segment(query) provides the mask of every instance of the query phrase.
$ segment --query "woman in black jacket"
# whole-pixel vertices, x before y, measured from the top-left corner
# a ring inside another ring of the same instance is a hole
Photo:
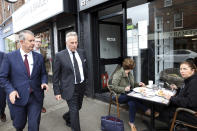
[[[183,87],[179,88],[176,96],[171,96],[167,94],[166,93],[165,98],[170,100],[170,105],[166,111],[165,109],[165,112],[169,112],[168,117],[169,120],[172,119],[174,113],[177,107],[182,107],[191,109],[195,111],[197,111],[197,72],[197,68],[193,61],[185,61],[180,64],[180,73],[181,75],[184,79],[184,83]],[[180,113],[178,116],[179,120],[188,121],[191,123],[192,121],[192,123],[197,125],[197,118],[189,114],[185,113]],[[176,85],[172,84],[171,87],[173,89],[177,89]]]

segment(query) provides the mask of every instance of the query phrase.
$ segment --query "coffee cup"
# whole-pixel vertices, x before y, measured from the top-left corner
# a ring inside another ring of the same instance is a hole
[[[151,88],[153,86],[153,82],[154,81],[150,80],[149,79],[148,84]]]

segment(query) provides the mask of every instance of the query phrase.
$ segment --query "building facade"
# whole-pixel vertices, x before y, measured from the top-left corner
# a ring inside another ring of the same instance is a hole
[[[2,41],[0,45],[2,45],[1,50],[5,52],[10,52],[19,48],[18,40],[17,35],[21,30],[27,29],[32,31],[36,35],[37,35],[41,36],[42,42],[42,47],[47,53],[46,57],[49,62],[47,65],[49,77],[50,79],[52,75],[52,65],[55,54],[57,52],[63,49],[65,49],[65,36],[66,32],[75,30],[76,32],[77,28],[76,20],[77,18],[77,5],[75,0],[71,1],[67,0],[60,0],[56,1],[52,0],[26,0],[23,5],[11,14],[8,18],[9,20],[4,21],[2,24],[2,36],[1,34]],[[3,27],[4,25],[7,21],[10,21],[9,27],[10,33],[5,35],[5,29],[8,30],[8,29]]]
[[[16,10],[8,20],[4,19],[7,14],[3,15],[1,19],[2,23],[0,28],[1,32],[1,38],[4,43],[0,45],[4,45],[4,51],[8,52],[16,48],[13,48],[12,44],[6,44],[5,39],[15,33],[15,34],[24,29],[30,29],[37,35],[42,36],[43,48],[47,50],[51,68],[49,73],[52,77],[52,63],[55,53],[64,49],[65,49],[65,36],[66,32],[73,30],[78,32],[79,38],[79,48],[85,49],[88,61],[89,74],[87,91],[87,95],[93,97],[107,99],[109,95],[106,85],[107,80],[111,75],[117,66],[122,63],[122,60],[127,57],[131,57],[135,60],[136,66],[132,73],[134,74],[136,83],[141,81],[147,84],[148,80],[153,80],[157,85],[160,81],[160,72],[169,68],[178,68],[181,61],[189,58],[193,58],[197,57],[197,1],[195,0],[72,0],[59,0],[59,3],[52,0],[30,0],[26,1],[20,1],[25,4]],[[8,23],[10,28],[3,27],[4,23]],[[2,37],[3,29],[6,34]],[[56,5],[56,9],[52,6],[50,5]]]
[[[106,98],[108,97],[108,93],[104,83],[106,78],[109,78],[117,66],[126,57],[130,57],[135,60],[136,66],[133,72],[136,83],[141,81],[147,84],[148,80],[153,80],[157,85],[160,81],[160,72],[168,68],[179,68],[179,64],[184,60],[197,57],[197,53],[196,49],[197,43],[196,23],[197,19],[197,0],[114,0],[78,0],[79,7],[78,9],[80,16],[80,27],[79,31],[80,35],[81,43],[88,53],[89,67],[90,73],[89,86],[88,91],[92,96]]]
[[[0,50],[6,52],[12,51],[16,49],[15,37],[16,36],[11,34],[13,34],[12,23],[12,16],[13,12],[14,12],[24,4],[26,2],[23,0],[19,0],[15,3],[10,3],[4,0],[1,0],[0,3]]]

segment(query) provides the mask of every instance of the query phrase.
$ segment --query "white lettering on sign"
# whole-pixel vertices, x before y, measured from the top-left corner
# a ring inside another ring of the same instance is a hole
[[[107,41],[110,41],[115,42],[116,40],[116,38],[111,38],[107,37]]]
[[[12,28],[8,27],[4,29],[3,32],[3,33],[7,33],[8,32],[12,30],[10,29]]]
[[[14,33],[18,32],[22,30],[38,23],[45,20],[57,15],[63,12],[64,11],[63,0],[56,0],[58,1],[52,0],[29,0],[28,2],[23,5],[17,10],[12,14],[13,26],[13,31]]]
[[[90,0],[82,0],[81,2],[81,6],[84,6],[88,4],[88,2],[92,1]]]
[[[80,11],[90,8],[94,6],[98,5],[107,1],[110,1],[108,0],[79,0],[80,6]]]

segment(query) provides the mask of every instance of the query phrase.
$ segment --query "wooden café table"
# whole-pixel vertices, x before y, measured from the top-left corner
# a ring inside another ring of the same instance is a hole
[[[154,88],[142,87],[137,87],[135,88],[129,93],[127,95],[133,98],[138,99],[145,102],[149,102],[151,105],[151,123],[150,123],[151,125],[150,130],[152,131],[156,131],[155,126],[155,119],[154,114],[155,112],[155,108],[154,108],[156,104],[160,104],[168,106],[170,102],[168,101],[170,100],[165,99],[163,95],[165,94],[163,93],[166,93],[174,95],[176,94],[176,93],[175,89],[174,91],[168,89],[155,87]]]

